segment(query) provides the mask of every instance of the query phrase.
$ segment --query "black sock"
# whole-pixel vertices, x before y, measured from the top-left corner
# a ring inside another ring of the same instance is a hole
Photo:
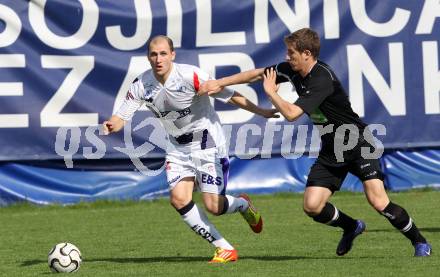
[[[223,214],[227,213],[229,206],[229,202],[227,197],[224,197],[223,208],[219,215],[223,215]]]
[[[194,207],[195,203],[191,200],[189,203],[180,209],[176,209],[177,211],[180,215],[184,215],[188,212]]]
[[[412,220],[409,216],[405,209],[394,203],[390,202],[386,207],[381,213],[385,217],[389,220],[392,225],[397,229],[414,244],[419,243],[426,243],[426,239],[422,236],[420,232]]]
[[[355,230],[357,225],[356,220],[347,215],[339,210],[334,206],[330,203],[327,202],[323,209],[322,209],[321,213],[313,217],[314,221],[326,224],[332,226],[336,227],[340,227],[346,231],[350,231]]]

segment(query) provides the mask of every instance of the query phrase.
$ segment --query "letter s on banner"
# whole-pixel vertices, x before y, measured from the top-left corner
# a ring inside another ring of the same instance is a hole
[[[5,24],[5,28],[0,34],[0,47],[6,47],[14,43],[17,39],[21,33],[22,25],[21,21],[18,15],[12,9],[7,6],[0,4],[0,21],[3,21]]]

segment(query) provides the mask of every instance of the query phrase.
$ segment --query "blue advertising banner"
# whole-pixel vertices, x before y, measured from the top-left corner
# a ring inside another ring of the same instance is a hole
[[[83,201],[93,201],[101,199],[122,200],[144,200],[167,196],[169,193],[164,170],[156,176],[147,176],[131,170],[110,171],[94,170],[79,170],[60,168],[48,168],[18,163],[0,163],[0,207],[16,202],[26,201],[38,204],[45,204],[56,203],[71,204]],[[242,192],[263,194],[285,192],[303,192],[306,184],[308,171],[315,160],[304,156],[292,161],[279,156],[268,159],[256,159],[251,161],[235,158],[230,159],[231,168],[227,189],[228,193],[237,195]],[[381,162],[382,169],[386,176],[385,185],[388,190],[400,191],[418,188],[425,188],[440,189],[440,151],[429,150],[414,151],[393,151],[393,153],[385,153]],[[363,186],[359,179],[349,173],[342,186],[341,190],[363,192]]]
[[[144,107],[138,112],[125,132],[111,136],[100,136],[98,125],[116,111],[134,78],[149,67],[145,52],[148,39],[159,34],[165,34],[174,40],[177,55],[176,62],[197,65],[216,78],[250,69],[267,66],[283,61],[285,56],[283,37],[299,28],[310,27],[319,32],[322,42],[320,59],[332,66],[347,90],[354,109],[368,124],[384,124],[376,136],[388,148],[425,147],[440,146],[440,65],[439,61],[440,15],[440,2],[435,0],[417,1],[401,1],[331,0],[327,1],[291,0],[254,1],[168,0],[160,1],[138,0],[127,1],[61,0],[1,0],[0,6],[0,160],[23,160],[64,159],[71,164],[76,159],[128,158],[135,151],[139,157],[159,158],[164,156],[164,133],[156,119]],[[283,120],[266,120],[219,102],[214,102],[229,138],[230,153],[242,158],[262,157],[267,158],[274,154],[290,155],[289,153],[315,149],[310,137],[312,129],[306,116],[293,124]],[[269,107],[270,103],[265,99],[261,84],[235,86],[237,90],[259,105]],[[290,84],[282,84],[280,94],[291,102],[297,97]]]

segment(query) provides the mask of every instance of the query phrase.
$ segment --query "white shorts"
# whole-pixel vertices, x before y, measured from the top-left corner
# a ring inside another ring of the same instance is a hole
[[[185,153],[177,151],[173,151],[167,154],[166,159],[166,165],[167,181],[171,191],[181,179],[187,177],[195,177],[195,182],[201,191],[216,194],[225,195],[229,171],[229,160],[224,147],[215,147],[215,148],[193,151],[189,153]]]

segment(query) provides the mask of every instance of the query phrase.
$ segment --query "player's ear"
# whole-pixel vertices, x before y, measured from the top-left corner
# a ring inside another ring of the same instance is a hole
[[[304,54],[308,57],[312,57],[313,56],[311,52],[311,51],[306,49],[306,50],[303,51]]]
[[[175,51],[172,51],[171,54],[171,60],[174,61],[175,59],[176,54]]]

